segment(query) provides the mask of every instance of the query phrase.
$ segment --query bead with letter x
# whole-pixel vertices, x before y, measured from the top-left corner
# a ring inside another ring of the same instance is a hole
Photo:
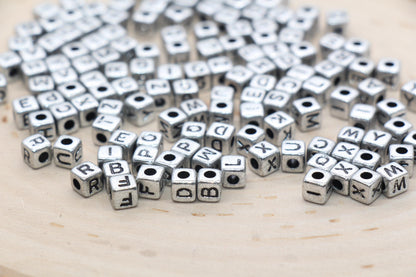
[[[267,146],[263,143],[260,143],[260,146],[257,145],[254,147],[261,150],[264,155],[265,152],[266,154],[268,150],[272,150],[271,148],[265,147]]]
[[[362,193],[365,192],[365,189],[360,189],[354,185],[352,186],[353,190],[352,193],[354,194],[358,194],[363,198],[365,198],[364,194]]]
[[[381,191],[381,182],[377,187],[372,190],[373,193],[372,196],[373,198],[376,194],[377,193],[380,191]]]
[[[349,155],[354,155],[352,154],[354,153],[350,152],[354,150],[354,148],[348,148],[344,145],[341,145],[342,149],[339,150],[339,152],[345,152]]]
[[[268,160],[269,165],[268,172],[269,172],[273,169],[277,169],[277,157],[273,157],[273,159],[272,160]]]
[[[352,169],[354,168],[346,167],[341,163],[338,165],[341,167],[335,167],[335,170],[341,170],[346,174],[348,174],[350,170],[354,170]]]

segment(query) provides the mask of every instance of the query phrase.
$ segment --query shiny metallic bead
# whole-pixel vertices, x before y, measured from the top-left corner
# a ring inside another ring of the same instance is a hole
[[[140,43],[136,46],[135,50],[135,54],[137,58],[144,58],[146,59],[149,58],[154,60],[156,66],[159,62],[160,55],[160,51],[158,45],[154,43]]]
[[[274,21],[270,19],[263,17],[259,18],[257,18],[252,21],[253,30],[258,33],[278,33],[276,32],[280,29],[279,28],[278,24]],[[279,43],[281,42],[277,42],[274,44]]]
[[[136,81],[131,77],[127,77],[127,74],[126,77],[117,79],[111,82],[111,86],[115,91],[117,95],[117,98],[123,100],[127,97],[134,93],[138,92],[140,88],[139,87]]]
[[[347,26],[349,22],[349,16],[347,11],[345,10],[332,10],[326,13],[326,30],[330,32],[333,32],[339,34],[345,34],[346,32]]]
[[[137,44],[137,40],[133,38],[128,36],[124,36],[124,37],[118,39],[111,42],[111,48],[112,48],[119,53],[120,53],[123,61],[129,61],[134,57],[136,52],[135,51]]]
[[[8,46],[9,50],[16,52],[18,52],[23,50],[30,49],[34,47],[34,44],[32,38],[28,37],[10,37],[8,41]]]
[[[181,66],[177,64],[164,64],[159,66],[157,69],[157,78],[162,79],[168,80],[170,82],[171,86],[173,82],[182,78],[183,78],[183,74]]]
[[[81,75],[86,73],[91,72],[98,69],[99,65],[97,61],[92,57],[89,55],[85,55],[77,58],[74,58],[72,61],[73,66],[77,72],[77,73]]]
[[[95,32],[86,36],[81,39],[81,43],[86,47],[87,47],[89,51],[95,51],[101,48],[105,47],[109,45],[109,40],[100,35],[99,32]]]
[[[279,76],[284,79],[284,76],[290,68],[301,63],[300,58],[297,57],[291,53],[279,53],[273,60],[276,66],[277,74]]]
[[[155,200],[159,199],[162,195],[165,183],[164,178],[165,172],[165,168],[161,166],[151,165],[142,165],[139,170],[137,174],[136,181],[138,189],[138,193],[140,198],[154,199]]]
[[[290,103],[292,99],[291,95],[283,91],[273,90],[268,92],[263,100],[263,104],[266,116],[267,115],[269,115],[278,111],[282,111],[288,113],[290,112]]]
[[[236,152],[240,155],[244,155],[242,156],[248,157],[250,147],[259,142],[263,141],[265,138],[265,131],[261,128],[254,125],[249,124],[244,126],[237,132],[236,137]]]
[[[383,164],[387,162],[388,160],[388,150],[389,146],[391,143],[392,137],[390,133],[384,132],[380,130],[369,130],[365,135],[363,138],[361,145],[362,148],[365,149],[372,151],[379,154],[381,156],[382,162]]]
[[[126,115],[127,120],[134,125],[139,127],[147,124],[154,120],[155,116],[155,109],[154,111],[155,104],[153,98],[148,95],[138,92],[140,93],[135,93],[127,97],[124,102],[124,111]]]
[[[250,36],[251,40],[257,45],[261,46],[278,42],[278,35],[274,32],[273,31],[265,32],[254,31]]]
[[[110,186],[110,200],[112,207],[116,210],[131,208],[136,207],[138,203],[138,191],[136,182],[134,176],[130,174],[121,175],[115,176],[110,178],[109,182]]]
[[[398,59],[390,58],[384,58],[379,61],[377,65],[375,74],[376,78],[383,82],[388,88],[393,89],[399,88],[400,80],[401,64],[399,60]]]
[[[222,155],[221,152],[209,147],[202,147],[196,152],[192,158],[191,163],[192,168],[196,170],[198,172],[203,168],[220,168],[220,160]]]
[[[345,38],[341,35],[337,33],[327,33],[320,38],[319,43],[321,54],[323,58],[327,58],[329,54],[337,50],[338,50],[342,49],[345,43]]]
[[[375,64],[368,58],[362,57],[358,57],[349,65],[348,70],[348,78],[349,84],[355,87],[357,87],[359,83],[368,78],[372,76],[375,68]]]
[[[347,86],[338,86],[332,92],[330,96],[330,111],[332,116],[336,117],[341,119],[348,120],[351,115],[353,109],[359,101],[359,92],[355,89],[351,87]]]
[[[186,203],[193,202],[196,200],[197,186],[197,175],[195,169],[185,168],[183,169],[174,169],[172,173],[171,190],[171,196],[173,201],[177,202]]]
[[[297,94],[301,91],[302,85],[303,82],[297,79],[290,77],[283,77],[278,81],[276,85],[275,90],[284,92],[290,95],[291,100],[296,97],[297,97]]]
[[[370,52],[370,43],[368,40],[357,38],[351,38],[347,40],[344,46],[344,49],[358,56],[362,56],[366,57],[369,56]]]
[[[42,60],[34,60],[36,61],[23,62],[21,65],[21,71],[23,79],[24,82],[27,87],[29,87],[29,79],[33,77],[42,75],[44,76],[48,73],[48,69],[45,62]]]
[[[282,172],[295,173],[304,173],[306,166],[306,147],[304,142],[299,140],[286,140],[282,142],[281,157],[281,162]]]
[[[416,130],[412,130],[414,131],[410,131],[407,135],[403,140],[402,143],[405,144],[411,145],[415,148],[414,155],[416,161]]]
[[[416,101],[413,101],[416,95],[416,83],[415,79],[404,84],[401,89],[400,95],[400,99],[406,106],[406,108],[413,112],[416,112]]]
[[[80,126],[78,110],[69,102],[62,102],[64,103],[57,104],[50,107],[50,110],[55,120],[57,128],[57,135],[62,135],[77,132]]]
[[[181,79],[173,82],[172,86],[173,88],[174,99],[176,106],[180,106],[180,104],[184,101],[188,100],[197,99],[199,94],[199,89],[198,85],[196,81],[192,79]]]
[[[226,155],[231,154],[234,148],[235,139],[234,134],[235,136],[235,128],[233,125],[217,122],[213,122],[207,130],[206,132],[205,145],[214,149]]]
[[[342,128],[338,134],[337,138],[337,142],[346,142],[354,144],[360,146],[365,134],[364,130],[361,129],[356,127],[348,126],[343,128]]]
[[[351,163],[360,168],[367,168],[372,170],[376,170],[381,164],[381,159],[380,155],[374,152],[368,150],[360,149],[352,161],[353,162]]]
[[[210,96],[211,100],[212,101],[217,100],[228,101],[232,101],[234,98],[234,89],[231,87],[227,86],[223,86],[219,85],[220,86],[215,86],[212,88]]]
[[[313,28],[314,28],[313,32],[315,32],[318,27],[320,12],[318,7],[310,5],[306,5],[299,7],[296,11],[296,16],[300,18],[307,19],[309,19],[313,21]]]
[[[242,37],[247,38],[253,33],[253,29],[251,24],[249,20],[245,19],[239,19],[239,20],[232,24],[227,25],[225,26],[226,30],[226,33],[231,37]]]
[[[249,124],[261,127],[263,127],[264,123],[264,118],[265,114],[264,109],[262,103],[251,103],[247,102],[245,103],[241,103],[240,106],[240,126],[243,126]]]
[[[138,173],[142,165],[151,165],[155,163],[156,158],[157,158],[159,153],[159,149],[153,146],[139,145],[135,150],[132,157],[131,162],[132,160],[132,172],[135,177]]]
[[[54,89],[55,87],[54,81],[51,76],[47,75],[41,75],[37,76],[31,77],[28,80],[28,86],[29,90],[32,94],[36,95],[40,93],[49,91]]]
[[[85,3],[85,4],[82,9],[83,9],[84,14],[87,16],[99,16],[105,13],[107,9],[107,5],[103,3],[97,2],[93,2],[91,3]]]
[[[122,147],[117,145],[103,145],[98,148],[97,155],[97,163],[100,168],[102,168],[104,163],[119,160],[124,160]]]
[[[249,83],[254,74],[252,71],[243,66],[239,65],[235,66],[229,71],[225,74],[225,85],[233,87],[235,91],[236,94],[241,93],[241,92],[245,86]]]
[[[191,49],[189,43],[185,40],[181,41],[166,42],[165,44],[165,48],[167,53],[169,63],[173,63],[177,64],[180,63],[184,63],[190,60],[190,53]]]
[[[316,61],[316,58],[317,52],[313,44],[307,41],[302,41],[302,42],[294,44],[293,43],[290,47],[291,52],[302,61],[300,62],[307,65],[314,65]]]
[[[28,129],[29,127],[29,122],[28,117],[29,113],[36,111],[40,109],[39,105],[35,97],[33,96],[27,96],[19,98],[13,100],[12,104],[14,123],[15,121],[16,126],[19,130]]]
[[[40,3],[42,4],[37,4],[33,9],[33,13],[36,19],[37,18],[50,18],[56,15],[59,11],[59,7],[57,4],[47,3]]]
[[[308,170],[311,168],[316,168],[327,171],[329,172],[337,163],[337,159],[326,154],[322,153],[317,153],[311,157],[307,162]]]
[[[99,19],[93,16],[86,16],[76,21],[74,25],[77,28],[84,34],[89,34],[93,32],[98,30],[103,24]]]
[[[308,18],[304,18],[296,16],[289,20],[287,24],[287,28],[303,32],[304,36],[302,39],[311,39],[312,36],[315,31],[314,28],[314,20]],[[283,28],[282,31],[284,30]]]
[[[66,23],[74,23],[83,18],[83,15],[81,10],[77,8],[70,8],[66,9],[61,9],[58,14],[61,19]],[[63,27],[64,28],[66,25],[63,26]],[[58,31],[60,30],[59,28]]]
[[[49,165],[52,161],[52,150],[51,143],[46,138],[39,134],[34,134],[24,139],[21,144],[22,150],[22,154],[24,162],[33,169],[37,169]]]
[[[219,2],[204,0],[198,3],[195,8],[196,12],[197,12],[200,19],[200,20],[204,20],[211,19],[217,11],[218,11],[223,8],[223,3]]]
[[[354,158],[360,150],[360,147],[354,144],[345,142],[340,142],[335,145],[335,146],[331,153],[331,156],[336,159],[340,161],[352,162]]]
[[[179,106],[181,110],[185,113],[188,119],[188,120],[192,121],[208,123],[208,108],[206,104],[201,99],[197,98],[194,99],[191,99],[183,101]]]
[[[266,141],[263,141],[256,144],[249,148],[249,152],[248,156],[249,166],[252,171],[258,175],[263,177],[268,175],[279,170],[280,164],[280,153],[279,148],[270,143]]]
[[[331,173],[327,171],[315,168],[311,168],[304,177],[302,189],[302,195],[304,200],[310,202],[318,204],[325,204],[328,200],[331,195],[333,190],[331,185],[332,177]]]
[[[138,33],[142,35],[145,35],[155,31],[159,24],[160,20],[160,14],[154,11],[148,10],[138,9],[133,13],[132,18],[133,23],[134,21],[134,26],[136,33]]]
[[[208,64],[204,61],[193,61],[195,62],[190,62],[185,64],[184,67],[184,71],[186,78],[192,79],[196,81],[198,85],[200,91],[203,91],[210,90],[212,85],[211,74]]]
[[[269,74],[274,75],[276,71],[276,65],[270,60],[269,59],[264,57],[265,58],[260,58],[256,60],[251,61],[246,64],[247,68],[256,74]]]
[[[99,29],[98,34],[100,36],[104,39],[108,40],[109,41],[113,41],[117,39],[119,39],[123,37],[127,34],[127,31],[125,27],[117,23],[109,23],[105,25]],[[111,11],[111,13],[118,13],[118,15],[123,17],[126,15],[123,12]],[[118,20],[117,15],[115,15],[114,18],[115,21]],[[101,20],[105,23],[107,23],[103,20]]]
[[[230,58],[223,56],[219,56],[221,57],[210,58],[207,62],[209,68],[211,73],[212,83],[212,90],[214,90],[214,87],[217,86],[225,84],[225,76],[227,72],[233,68],[233,64]]]
[[[376,104],[384,99],[386,94],[386,86],[382,82],[377,79],[373,78],[367,78],[359,83],[358,85],[358,89],[360,93],[360,98],[362,103],[372,105],[376,105]]]
[[[273,60],[282,54],[289,53],[289,47],[285,44],[279,41],[278,42],[271,44],[269,44],[262,46],[262,49],[266,57],[271,58],[269,59]]]
[[[183,167],[188,168],[192,167],[191,166],[191,160],[194,154],[200,149],[201,145],[197,142],[193,140],[184,138],[181,138],[172,146],[171,151],[174,151],[183,155],[184,157]]]
[[[121,11],[126,11],[130,13],[131,13],[135,5],[136,4],[134,0],[111,0],[108,5],[108,8]]]
[[[0,74],[0,105],[6,103],[8,94],[7,82],[6,77],[2,74]]]
[[[145,86],[147,94],[153,98],[155,103],[155,110],[158,111],[162,111],[168,107],[172,106],[173,102],[173,100],[171,88],[169,83],[167,80],[159,79],[153,79],[145,81]]]
[[[33,46],[32,48],[21,50],[23,51],[19,51],[19,56],[21,57],[22,61],[22,62],[26,62],[38,60],[44,60],[47,56],[46,51],[42,48],[39,46]]]
[[[332,62],[344,68],[346,68],[356,59],[356,55],[346,50],[341,49],[333,52],[328,55],[327,59]]]
[[[162,133],[158,132],[150,131],[144,131],[139,134],[137,141],[137,146],[149,146],[157,148],[160,153],[163,149],[163,137]]]
[[[217,100],[211,100],[209,111],[209,124],[214,123],[212,122],[232,123],[233,121],[234,106],[233,101],[223,99],[219,99]]]
[[[71,136],[65,135],[58,137],[52,148],[53,152],[53,159],[56,166],[64,168],[71,169],[80,163],[83,154],[82,145],[82,141],[78,138]]]
[[[68,58],[65,56],[61,54],[55,54],[57,55],[52,55],[47,57],[46,60],[46,62],[48,69],[51,73],[62,69],[68,68],[72,65],[71,64]]]
[[[117,94],[115,90],[113,88],[110,83],[106,82],[103,82],[95,86],[88,88],[89,93],[95,98],[99,101],[103,100],[104,99],[112,99],[117,98]]]
[[[327,154],[325,155],[330,155],[332,151],[336,144],[335,142],[329,139],[322,137],[317,136],[312,139],[308,145],[307,150],[307,160],[308,160],[313,156],[318,153]]]
[[[406,107],[399,101],[393,98],[389,98],[391,99],[386,99],[379,102],[378,102],[376,106],[377,110],[377,116],[379,123],[383,125],[386,122],[391,119],[395,117],[402,117],[404,118],[406,114]]]
[[[158,122],[159,130],[163,135],[164,138],[169,142],[174,142],[180,137],[181,131],[183,125],[187,120],[187,115],[181,110],[177,108],[169,108],[159,114],[159,118]]]
[[[70,176],[71,182],[72,187],[76,192],[85,197],[90,197],[95,194],[99,193],[103,188],[103,184],[101,179],[102,175],[102,170],[94,164],[87,161],[72,168]]]
[[[285,27],[283,28],[282,28],[279,34],[279,41],[280,41],[288,45],[289,46],[293,44],[298,43],[304,40],[305,36],[305,32],[299,29],[291,28],[293,27]]]
[[[67,44],[61,48],[61,52],[68,58],[72,60],[73,59],[80,57],[81,57],[90,53],[89,49],[83,44],[80,42],[72,42],[68,44]]]
[[[400,143],[412,129],[413,125],[408,121],[404,119],[399,117],[396,117],[391,119],[384,124],[384,129],[392,135],[392,142],[395,143]]]
[[[302,87],[301,95],[304,97],[314,97],[321,105],[325,105],[326,104],[329,92],[332,87],[332,82],[327,79],[320,76],[315,75],[303,82]]]
[[[53,105],[65,102],[65,98],[58,92],[53,90],[53,91],[46,92],[42,93],[37,96],[37,100],[42,110],[43,109],[48,109]]]
[[[205,39],[214,37],[218,37],[219,31],[218,27],[215,22],[211,21],[200,21],[193,26],[193,32],[197,40]]]
[[[266,4],[269,9],[268,14],[267,16],[279,24],[280,27],[286,26],[288,21],[294,17],[294,11],[285,5],[278,5],[281,4],[281,1],[273,0],[262,0],[262,2],[267,2],[267,4]],[[256,1],[259,2],[261,1]]]
[[[137,136],[135,133],[123,130],[115,130],[112,134],[108,141],[108,143],[115,145],[121,146],[123,150],[123,156],[127,161],[131,161],[134,152],[136,147]]]
[[[129,13],[124,11],[119,11],[111,9],[106,9],[108,10],[99,17],[106,26],[113,26],[111,25],[118,26],[122,26],[126,28],[129,17]],[[107,31],[109,36],[112,32]]]
[[[177,25],[170,25],[163,28],[162,27],[161,34],[162,39],[165,43],[170,42],[179,41],[183,41],[187,39],[187,35],[186,30],[184,27],[185,26]]]
[[[387,197],[391,198],[396,196],[407,191],[409,183],[409,178],[411,177],[405,168],[399,164],[395,162],[391,162],[378,168],[377,171],[383,178],[383,194]]]
[[[29,130],[31,135],[36,134],[40,134],[46,138],[51,141],[55,140],[56,136],[56,130],[55,121],[52,115],[49,111],[45,110],[39,110],[41,111],[36,111],[29,113],[28,117],[29,123]]]
[[[233,24],[240,18],[241,14],[242,13],[238,10],[230,7],[224,6],[224,7],[218,10],[213,16],[213,20],[218,24],[221,31],[224,30],[226,25]]]
[[[376,110],[373,106],[366,104],[355,104],[352,108],[350,112],[349,119],[349,124],[352,126],[360,128],[366,130],[372,129],[374,127],[376,119]]]
[[[266,94],[266,92],[264,89],[258,88],[254,88],[252,87],[248,86],[244,88],[241,93],[240,98],[241,103],[247,102],[250,103],[262,103],[264,98]]]
[[[155,160],[155,165],[161,166],[165,168],[165,171],[164,178],[167,186],[171,184],[171,176],[174,169],[181,168],[183,167],[185,161],[185,157],[181,154],[174,151],[168,151],[170,150],[162,152]]]
[[[224,51],[223,47],[220,42],[221,41],[216,38],[208,38],[196,42],[196,47],[198,55],[199,58],[203,59],[207,59],[215,57],[221,55]]]
[[[0,54],[0,73],[4,75],[6,78],[8,83],[11,83],[19,79],[20,75],[20,66],[22,61],[19,55],[14,52],[10,51],[8,51]]]
[[[300,131],[304,132],[313,130],[321,128],[322,114],[322,107],[315,98],[311,97],[306,97],[293,101],[292,108],[292,113]]]
[[[344,161],[340,161],[329,171],[332,175],[332,179],[331,183],[334,191],[342,195],[348,196],[350,192],[350,182],[352,178],[352,177],[359,169],[358,167],[350,163]]]
[[[290,68],[287,73],[287,76],[290,77],[297,79],[303,82],[312,77],[315,73],[313,67],[307,65],[301,64],[297,65],[296,65]]]
[[[190,24],[193,17],[193,11],[191,8],[183,7],[174,4],[170,6],[165,10],[164,14],[167,24],[180,24],[186,26]]]
[[[56,85],[60,85],[65,83],[77,81],[78,79],[78,75],[76,71],[71,67],[67,68],[66,68],[55,71],[51,73],[51,76],[53,81]]]
[[[276,79],[274,76],[270,75],[260,74],[256,74],[258,75],[254,75],[250,82],[249,86],[255,88],[262,89],[268,92],[274,88],[276,84]]]
[[[41,18],[38,20],[39,24],[46,33],[50,34],[52,33],[61,27],[65,24],[63,20],[57,15],[55,15],[49,18]],[[44,34],[39,40],[46,36],[46,34]]]
[[[93,58],[97,61],[102,71],[104,71],[104,69],[105,65],[111,62],[120,61],[121,57],[120,53],[116,51],[116,50],[109,46],[108,46],[101,48],[92,52],[91,54]]]
[[[364,204],[368,205],[374,202],[381,194],[383,189],[382,186],[382,176],[376,172],[366,168],[362,168],[355,173],[352,177],[350,184],[350,197],[355,200]]]
[[[123,114],[123,106],[124,106],[122,101],[114,99],[105,99],[101,100],[97,109],[97,114],[102,115],[110,115],[122,118]]]
[[[43,48],[48,54],[52,54],[57,52],[65,43],[65,41],[61,35],[54,33],[50,33],[42,36],[37,42],[37,44]],[[63,21],[60,22],[63,24]]]
[[[324,60],[315,65],[314,69],[316,73],[317,74],[331,81],[331,82],[333,86],[337,86],[341,83],[346,79],[346,73],[345,69],[341,66],[328,60]]]
[[[115,80],[121,78],[127,77],[129,72],[128,67],[128,65],[124,62],[120,62],[116,61],[114,62],[110,62],[104,65],[104,74],[106,77],[110,82]]]
[[[290,116],[284,112],[278,111],[264,118],[264,128],[266,132],[266,140],[270,141],[275,145],[280,146],[284,140],[293,138],[295,130],[295,120]]]
[[[264,57],[264,53],[260,47],[261,46],[259,46],[255,44],[249,44],[238,48],[237,52],[238,58],[241,63],[245,64],[249,62],[257,60]]]
[[[226,155],[221,158],[222,184],[224,188],[244,188],[246,184],[246,162],[244,156],[234,155]]]
[[[130,174],[130,169],[128,164],[127,161],[123,160],[111,160],[113,161],[106,162],[102,165],[103,177],[102,179],[107,192],[108,193],[110,193],[110,178],[115,176],[127,174]]]
[[[197,197],[199,201],[206,202],[216,202],[220,201],[221,197],[222,183],[222,175],[221,171],[217,169],[207,168],[203,168],[198,172],[197,177]]]
[[[120,118],[115,116],[110,115],[106,115],[102,114],[104,115],[99,115],[94,121],[92,125],[92,135],[93,141],[95,145],[105,145],[109,140],[114,131],[118,130],[121,126],[122,123]]]
[[[181,138],[189,139],[197,142],[201,145],[205,145],[205,140],[206,124],[202,122],[196,122],[188,121],[184,123],[184,124],[181,131]]]
[[[391,144],[389,147],[389,161],[391,162],[395,162],[399,164],[405,168],[408,173],[410,178],[413,176],[414,160],[414,148],[412,145],[404,144]]]

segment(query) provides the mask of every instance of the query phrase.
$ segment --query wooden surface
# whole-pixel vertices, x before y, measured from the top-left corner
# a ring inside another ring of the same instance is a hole
[[[279,172],[263,179],[249,172],[247,188],[241,190],[224,190],[221,202],[216,204],[197,203],[187,204],[175,204],[170,199],[170,188],[166,189],[160,201],[140,200],[138,208],[114,212],[104,192],[86,200],[71,190],[68,170],[51,166],[35,171],[28,168],[21,159],[20,142],[29,132],[15,130],[10,104],[0,107],[1,146],[0,223],[0,276],[13,276],[23,274],[42,276],[127,276],[285,276],[289,275],[308,276],[361,275],[416,276],[416,179],[413,178],[408,192],[393,199],[386,199],[383,195],[369,207],[335,193],[324,207],[303,201],[301,194],[302,175],[290,175]],[[402,61],[402,82],[416,78],[415,34],[416,30],[416,1],[411,1],[314,0],[310,1],[292,1],[292,8],[307,2],[318,5],[323,12],[336,8],[345,8],[350,12],[351,22],[348,35],[369,39],[372,44],[372,58],[376,61],[382,57],[396,57]],[[0,51],[6,50],[8,37],[12,35],[15,24],[32,18],[31,9],[39,0],[0,1]],[[348,123],[331,118],[326,110],[322,129],[311,133],[297,133],[296,138],[308,140],[317,134],[335,139],[337,131]],[[90,136],[91,130],[87,128],[77,133],[84,143],[84,160],[96,161],[96,149]],[[10,100],[28,94],[21,84],[10,86]],[[416,115],[409,113],[408,118],[416,125]],[[125,126],[127,130],[142,131],[131,126]],[[396,90],[387,96],[399,97]],[[155,129],[155,123],[145,129]]]

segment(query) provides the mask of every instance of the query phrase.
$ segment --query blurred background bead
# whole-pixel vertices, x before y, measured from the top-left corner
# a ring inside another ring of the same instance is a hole
[[[97,114],[100,115],[110,115],[122,118],[123,114],[123,102],[119,100],[115,99],[104,99],[102,100],[101,100],[97,109]]]
[[[346,42],[344,46],[344,49],[360,57],[360,56],[367,57],[370,55],[370,42],[367,40],[359,38],[351,38],[346,41]]]
[[[141,93],[134,93],[126,98],[124,102],[124,111],[126,115],[127,120],[131,123],[136,126],[143,126],[149,123],[154,120],[155,116],[155,109],[154,111],[155,104],[153,98],[148,95]]]
[[[326,30],[330,32],[333,32],[339,34],[345,34],[346,32],[347,27],[349,23],[349,16],[347,11],[345,10],[332,10],[326,13]]]
[[[357,87],[359,83],[368,78],[372,76],[374,72],[375,66],[374,62],[372,61],[368,58],[362,57],[358,57],[349,65],[348,70],[348,80],[349,84],[355,87]]]
[[[342,49],[345,43],[345,38],[341,35],[337,33],[327,33],[320,38],[319,42],[321,54],[323,58],[327,58],[328,55],[334,51],[341,49]]]
[[[355,104],[352,108],[350,112],[349,119],[349,124],[352,126],[360,128],[366,130],[372,129],[374,127],[376,119],[376,110],[373,106],[365,104]]]
[[[336,117],[341,119],[348,120],[352,111],[353,107],[359,102],[359,92],[355,89],[351,87],[345,86],[338,86],[332,92],[330,96],[330,111],[332,116]]]
[[[400,80],[401,64],[399,60],[392,58],[384,58],[379,61],[377,65],[375,74],[376,78],[383,82],[387,87],[391,89],[395,89],[399,86]]]

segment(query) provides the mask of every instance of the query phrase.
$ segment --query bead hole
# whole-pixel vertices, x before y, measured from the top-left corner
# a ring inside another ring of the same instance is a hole
[[[225,103],[218,103],[215,105],[219,108],[223,108],[227,107],[227,104]]]
[[[392,108],[397,107],[397,103],[393,102],[389,102],[388,101],[387,106]]]
[[[73,140],[69,138],[66,138],[64,139],[60,142],[64,145],[69,145],[73,143]]]
[[[360,177],[367,180],[372,178],[373,176],[373,174],[369,172],[364,172],[360,174]]]
[[[238,176],[234,175],[231,175],[227,177],[227,182],[230,184],[234,185],[239,183],[240,179]]]
[[[73,120],[69,120],[64,124],[64,128],[67,130],[68,130],[72,129],[75,125],[75,122]]]
[[[144,172],[145,175],[152,176],[156,174],[156,170],[152,168],[147,168],[149,169],[145,169]]]
[[[303,102],[302,105],[302,106],[307,107],[311,107],[312,105],[312,103],[308,101],[307,102]]]
[[[342,90],[341,89],[340,94],[345,95],[349,95],[350,93],[350,91],[346,90]]]
[[[99,133],[99,134],[96,135],[97,140],[102,143],[106,143],[107,141],[107,139],[105,135]]]
[[[101,86],[100,88],[99,86],[97,90],[101,92],[103,92],[107,91],[107,87],[105,87]]]
[[[215,172],[211,170],[204,172],[204,176],[207,178],[214,178],[216,176],[216,172]]]
[[[323,178],[324,178],[324,174],[321,172],[316,172],[312,173],[312,178],[319,180]]]
[[[140,96],[136,97],[133,99],[137,102],[140,102],[144,100],[144,97]]]
[[[167,154],[163,156],[164,160],[168,161],[172,161],[176,159],[176,156],[172,154]]]
[[[69,85],[65,87],[67,88],[65,89],[69,90],[72,90],[76,88],[75,85]]]
[[[252,158],[251,157],[250,162],[251,166],[255,169],[258,169],[259,167],[259,165],[256,159]]]
[[[37,114],[35,118],[38,120],[43,120],[47,118],[45,114],[38,114],[38,116]]]
[[[179,114],[176,112],[169,112],[168,115],[170,117],[177,117]]]
[[[178,173],[178,177],[182,179],[185,179],[189,177],[190,175],[190,173],[186,171],[181,171]]]
[[[249,128],[245,130],[245,134],[246,133],[251,135],[256,133],[257,131],[257,130],[253,128]]]
[[[40,153],[39,159],[38,157],[39,162],[43,163],[47,161],[49,158],[49,153],[45,152],[44,151],[41,155]]]
[[[404,154],[408,153],[408,150],[404,147],[398,147],[396,150],[396,152],[400,154]]]
[[[287,162],[287,166],[290,168],[294,169],[298,168],[300,164],[298,160],[294,159],[289,159]]]
[[[361,159],[362,159],[367,161],[372,159],[373,157],[374,156],[368,153],[363,153],[362,155],[361,153],[361,157],[360,155]]]
[[[75,179],[73,179],[73,183],[74,187],[78,190],[80,190],[81,187],[79,182]]]
[[[402,121],[396,121],[392,124],[395,126],[398,127],[402,127],[406,124]]]
[[[343,184],[338,180],[334,180],[332,181],[332,185],[335,189],[339,190],[342,190],[343,188]]]

